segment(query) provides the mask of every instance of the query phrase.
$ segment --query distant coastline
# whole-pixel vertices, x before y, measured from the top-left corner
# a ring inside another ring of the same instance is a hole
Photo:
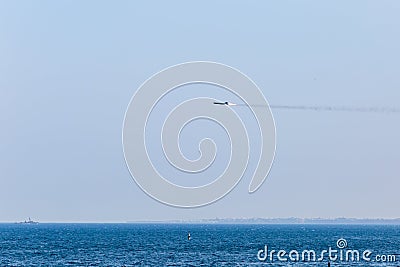
[[[269,224],[310,225],[363,225],[400,225],[400,218],[393,218],[389,219],[385,218],[301,218],[291,217],[289,218],[222,218],[204,219],[182,220],[140,220],[118,221],[41,221],[40,224]],[[0,222],[0,224],[7,224],[11,223],[16,224],[38,224],[40,223],[36,221],[29,220],[20,222],[4,221]]]
[[[400,225],[400,218],[387,219],[379,218],[374,219],[368,218],[361,219],[359,218],[335,218],[331,219],[327,218],[298,218],[293,217],[289,218],[219,218],[211,219],[189,220],[173,220],[159,221],[155,220],[141,221],[129,221],[126,223],[164,223],[187,224],[312,224],[337,224],[360,225],[372,225],[376,224],[383,225]]]

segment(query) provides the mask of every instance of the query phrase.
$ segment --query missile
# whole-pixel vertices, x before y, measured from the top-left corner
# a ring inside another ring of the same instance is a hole
[[[236,104],[235,103],[225,102],[213,102],[214,105],[222,105],[231,106],[235,106]]]

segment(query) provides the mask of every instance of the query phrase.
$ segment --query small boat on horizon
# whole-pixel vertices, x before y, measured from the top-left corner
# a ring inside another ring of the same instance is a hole
[[[26,220],[22,222],[19,222],[19,224],[38,224],[39,222],[31,220],[30,216],[29,218],[28,216],[28,221]]]

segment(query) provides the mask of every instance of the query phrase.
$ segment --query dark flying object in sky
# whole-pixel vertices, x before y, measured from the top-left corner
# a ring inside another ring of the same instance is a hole
[[[236,105],[236,104],[228,102],[214,102],[215,105],[223,105],[232,106]]]

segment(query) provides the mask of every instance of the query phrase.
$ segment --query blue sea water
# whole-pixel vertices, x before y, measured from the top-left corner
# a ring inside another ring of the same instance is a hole
[[[0,266],[327,266],[329,260],[327,255],[320,261],[292,261],[288,256],[289,251],[296,250],[300,253],[304,250],[315,250],[318,258],[322,250],[330,248],[338,250],[337,254],[339,259],[340,250],[337,246],[337,240],[343,237],[347,242],[347,247],[342,249],[342,254],[348,249],[363,251],[371,250],[370,261],[349,261],[339,260],[331,261],[331,266],[400,266],[400,226],[392,225],[260,225],[172,224],[39,224],[35,225],[17,224],[0,224]],[[260,250],[264,250],[268,246],[268,256],[271,250],[286,250],[286,261],[280,261],[274,253],[271,261],[268,257],[263,262],[256,257]],[[396,255],[395,262],[376,261],[376,256]],[[187,232],[191,233],[192,240],[187,239]]]

